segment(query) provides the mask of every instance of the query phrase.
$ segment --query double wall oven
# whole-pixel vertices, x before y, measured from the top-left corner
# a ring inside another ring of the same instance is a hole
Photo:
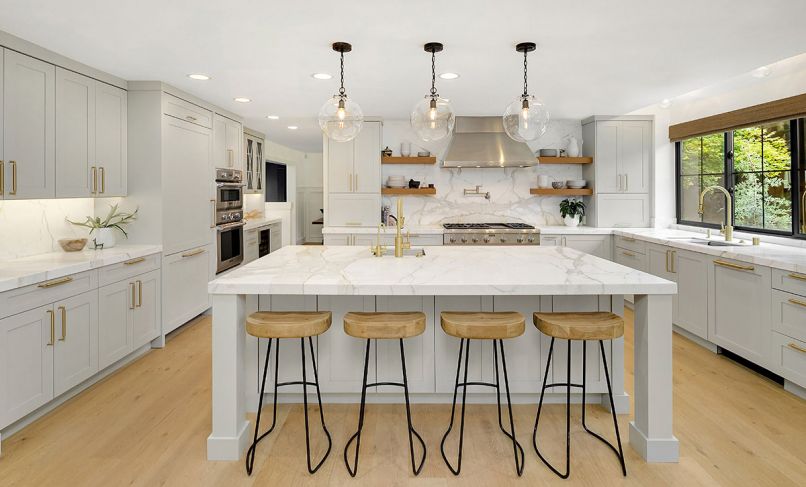
[[[243,217],[243,192],[242,171],[233,169],[217,169],[215,185],[216,189],[216,212],[217,274],[242,263],[244,258]]]

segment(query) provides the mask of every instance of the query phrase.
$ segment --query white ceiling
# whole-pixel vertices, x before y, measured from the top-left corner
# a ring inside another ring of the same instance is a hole
[[[798,0],[679,0],[672,2],[637,0],[602,1],[486,0],[441,1],[315,0],[289,1],[209,0],[181,1],[1,0],[0,29],[84,63],[129,80],[162,80],[245,117],[250,127],[266,132],[271,140],[308,152],[321,151],[321,136],[315,119],[320,106],[338,87],[338,57],[329,47],[334,40],[352,42],[354,51],[346,55],[346,85],[349,95],[361,105],[365,114],[407,120],[410,108],[430,88],[430,57],[421,50],[426,41],[443,41],[446,50],[437,56],[437,70],[461,73],[459,80],[438,81],[438,89],[460,115],[497,115],[521,91],[521,60],[513,45],[521,41],[537,41],[540,49],[530,56],[530,91],[546,100],[554,118],[581,118],[593,114],[619,114],[651,104],[806,51],[806,2]],[[208,73],[214,79],[204,82],[189,80],[187,73]],[[311,79],[314,71],[335,74],[329,82]],[[233,102],[236,95],[253,99],[248,105]],[[279,121],[266,120],[267,113],[281,116]],[[287,130],[287,125],[299,125],[299,131]]]

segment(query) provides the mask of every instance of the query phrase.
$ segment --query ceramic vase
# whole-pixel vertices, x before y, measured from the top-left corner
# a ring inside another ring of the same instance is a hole
[[[569,227],[576,227],[579,225],[580,221],[581,218],[577,215],[573,216],[565,216],[563,219],[565,225]]]
[[[116,230],[113,228],[99,228],[95,230],[95,236],[93,240],[96,248],[100,248],[107,249],[114,247],[116,244],[116,237],[114,231]]]

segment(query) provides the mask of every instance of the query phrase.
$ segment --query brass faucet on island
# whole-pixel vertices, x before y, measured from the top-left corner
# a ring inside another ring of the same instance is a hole
[[[405,218],[403,215],[403,206],[402,199],[398,198],[397,203],[397,215],[395,216],[396,226],[396,233],[394,241],[395,245],[394,253],[395,257],[403,257],[407,250],[412,250],[411,243],[410,234],[407,230],[405,240],[402,231],[405,224]],[[378,224],[378,231],[376,244],[370,249],[374,256],[381,257],[384,255],[386,248],[381,242],[381,236],[382,230],[387,226],[383,223]],[[425,255],[424,250],[419,249],[413,254],[418,257]]]

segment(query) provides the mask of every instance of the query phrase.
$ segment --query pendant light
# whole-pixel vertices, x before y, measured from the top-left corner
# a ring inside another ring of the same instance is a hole
[[[455,116],[448,100],[440,98],[435,87],[435,53],[443,51],[443,44],[435,42],[430,42],[424,45],[424,50],[431,53],[432,85],[429,94],[417,103],[412,110],[410,118],[411,126],[419,138],[424,141],[433,141],[442,139],[451,134],[454,126]]]
[[[345,142],[354,139],[360,132],[363,122],[363,113],[359,105],[349,98],[344,87],[344,53],[352,51],[351,44],[344,42],[335,42],[332,46],[333,50],[340,53],[340,90],[324,104],[319,112],[318,118],[319,126],[329,139],[340,142]]]
[[[523,54],[523,93],[508,105],[503,116],[503,122],[504,128],[509,137],[520,142],[526,142],[535,140],[542,136],[546,131],[550,117],[549,113],[543,101],[528,93],[527,62],[527,54],[536,50],[536,44],[532,42],[517,43],[516,51]]]

